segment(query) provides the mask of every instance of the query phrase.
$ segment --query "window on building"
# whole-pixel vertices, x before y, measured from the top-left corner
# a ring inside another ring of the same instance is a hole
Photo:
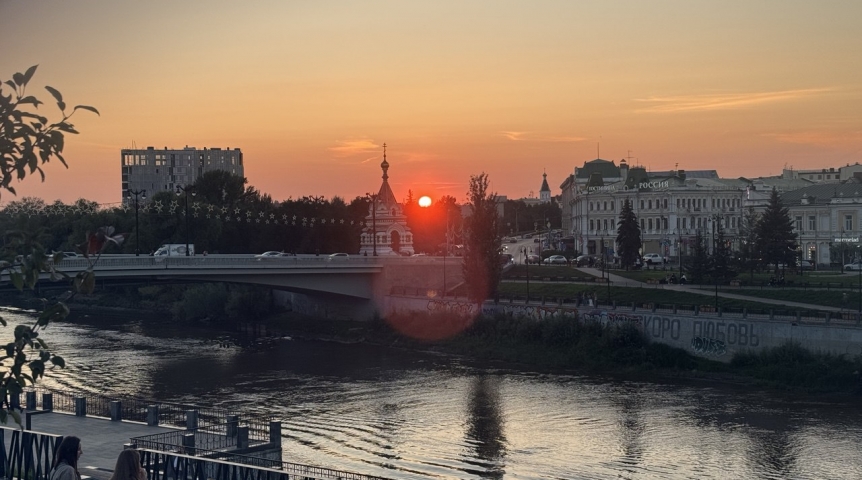
[[[687,229],[687,220],[688,219],[684,218],[682,220],[682,227],[683,229]]]
[[[648,220],[648,226],[650,231],[653,230],[653,220],[654,219],[650,218]]]
[[[594,230],[594,220],[590,220],[590,223],[589,230]]]
[[[796,216],[795,219],[795,228],[797,231],[801,231],[802,229],[802,216]]]
[[[641,230],[643,231],[645,228],[645,223],[644,219],[641,219],[640,222]]]
[[[662,228],[665,230],[669,229],[668,228],[668,219],[666,218],[662,218]]]
[[[649,200],[648,203],[648,208],[651,209],[653,208],[653,204],[652,200]]]
[[[644,200],[640,200],[640,209],[643,210],[644,208],[645,203]]]
[[[852,215],[849,215],[849,214],[844,216],[844,230],[847,231],[852,231],[853,229],[853,220]]]
[[[610,202],[611,211],[614,211],[615,209],[615,202],[613,201]]]
[[[604,202],[603,203],[603,208],[604,210],[608,210],[608,202],[606,201]]]
[[[663,204],[665,209],[669,208],[668,207],[668,203],[667,199],[664,199]]]
[[[592,211],[593,209],[593,202],[589,202],[589,210]]]
[[[816,231],[816,217],[814,216],[809,216],[808,221],[808,229],[811,231]]]

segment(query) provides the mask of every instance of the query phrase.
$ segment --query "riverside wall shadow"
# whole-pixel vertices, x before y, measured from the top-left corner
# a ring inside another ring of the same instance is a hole
[[[567,318],[583,322],[597,322],[603,325],[632,325],[651,341],[683,349],[697,356],[728,362],[738,352],[757,353],[766,349],[778,347],[790,341],[794,342],[811,351],[841,355],[854,356],[862,354],[862,328],[854,325],[801,323],[788,320],[771,320],[764,318],[740,318],[703,314],[697,315],[625,310],[599,307],[578,307],[566,305],[511,304],[487,302],[481,305],[463,299],[388,296],[384,304],[384,314],[450,313],[462,315],[492,315],[500,313],[526,317],[539,321],[552,318]]]

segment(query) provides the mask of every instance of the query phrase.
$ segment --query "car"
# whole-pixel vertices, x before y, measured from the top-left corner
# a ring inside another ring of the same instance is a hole
[[[508,241],[508,243],[517,243],[517,240],[514,238],[510,238],[506,241]]]
[[[584,254],[586,255],[581,255],[576,258],[574,262],[576,266],[580,267],[583,266],[588,266],[592,263],[595,264],[598,258],[598,257],[594,255],[590,255]]]
[[[542,260],[540,256],[535,254],[531,254],[526,257],[525,263],[528,264],[539,264],[543,261]]]
[[[346,253],[334,253],[328,256],[328,261],[345,261],[349,259],[349,255]]]
[[[643,259],[644,263],[648,265],[657,264],[664,264],[664,258],[660,255],[656,253],[648,253],[643,255]]]
[[[269,259],[276,258],[282,256],[282,252],[276,251],[268,251],[263,253],[255,255],[254,257],[258,260],[265,259]]]
[[[504,266],[513,263],[514,259],[512,255],[510,254],[500,254],[500,264]]]
[[[802,270],[813,270],[813,266],[811,262],[807,260],[800,260],[798,264],[798,267]]]
[[[568,264],[566,257],[562,255],[552,255],[542,261],[545,264],[551,265],[553,264],[560,265],[560,264],[564,265]]]
[[[853,262],[848,264],[844,265],[844,270],[851,270],[855,271],[862,270],[862,262]]]
[[[535,243],[541,243],[541,239],[539,238],[534,238],[533,241]]]

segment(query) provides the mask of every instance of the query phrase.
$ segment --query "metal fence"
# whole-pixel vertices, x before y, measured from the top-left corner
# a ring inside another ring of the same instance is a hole
[[[386,478],[286,462],[281,462],[276,468],[244,464],[237,461],[229,461],[139,448],[142,463],[149,480],[292,480],[297,479],[312,480],[388,480]]]
[[[172,452],[179,451],[185,447],[185,436],[194,435],[194,450],[211,452],[238,447],[238,432],[240,428],[247,429],[247,437],[242,440],[247,443],[243,448],[250,448],[275,442],[271,435],[270,424],[255,420],[240,420],[235,421],[209,425],[187,430],[163,432],[154,434],[135,437],[130,439],[131,444],[147,449]]]
[[[25,431],[0,426],[0,478],[14,478],[30,480],[45,480],[50,472],[54,454],[64,436]]]

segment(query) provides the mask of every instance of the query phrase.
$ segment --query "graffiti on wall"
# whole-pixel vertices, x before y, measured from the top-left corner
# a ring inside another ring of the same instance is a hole
[[[662,339],[669,338],[677,341],[680,337],[681,324],[679,318],[673,318],[657,315],[646,315],[644,319],[644,332],[649,336],[653,338],[660,338]]]
[[[634,314],[618,312],[610,312],[606,310],[594,309],[583,313],[582,316],[582,320],[600,323],[602,326],[615,325],[624,325],[629,324],[641,329],[643,322],[643,316],[638,314]]]
[[[473,314],[475,305],[469,302],[449,301],[433,299],[428,301],[427,307],[428,313],[451,313],[461,315],[469,315]]]
[[[704,338],[716,340],[728,345],[755,347],[759,346],[759,337],[755,331],[755,325],[750,322],[732,322],[696,320],[693,323],[693,338]]]
[[[486,306],[483,310],[484,315],[492,315],[501,312],[518,317],[530,318],[536,320],[545,320],[557,318],[566,318],[575,320],[578,316],[578,310],[573,308],[565,308],[546,306],[522,305],[498,305],[496,306]]]
[[[717,356],[723,356],[726,352],[726,347],[725,342],[722,341],[704,337],[693,337],[691,343],[691,347],[696,353]]]

